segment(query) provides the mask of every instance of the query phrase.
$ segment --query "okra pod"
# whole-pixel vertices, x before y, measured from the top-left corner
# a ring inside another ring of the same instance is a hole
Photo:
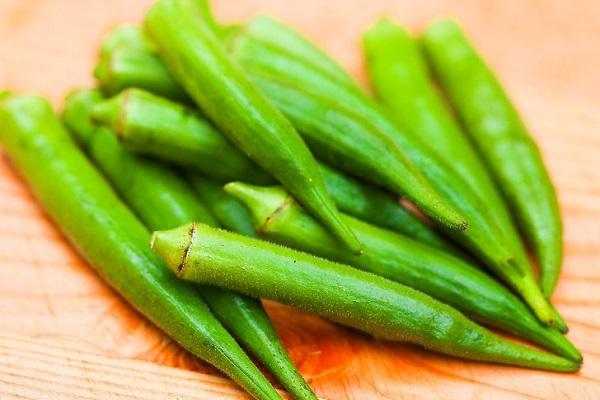
[[[256,183],[268,183],[274,181],[271,176],[241,152],[209,122],[204,119],[197,111],[138,89],[131,88],[112,98],[96,104],[92,111],[93,121],[107,126],[117,133],[121,142],[130,150],[147,154],[163,159],[176,159],[179,165],[193,167],[204,174],[209,174],[220,181],[228,181],[236,179]],[[168,142],[168,147],[157,145],[161,140]]]
[[[434,87],[428,74],[426,62],[417,45],[403,28],[389,20],[385,19],[380,21],[367,31],[363,38],[363,45],[372,83],[378,96],[396,118],[411,134],[423,138],[422,142],[441,159],[454,167],[456,172],[483,198],[492,210],[499,226],[505,233],[518,264],[528,275],[532,276],[532,267],[509,210],[485,164],[442,100]],[[559,315],[555,315],[557,326],[566,331],[566,325]]]
[[[211,33],[192,0],[159,0],[149,11],[145,20],[145,25],[166,64],[199,107],[215,124],[228,137],[251,158],[283,184],[311,213],[326,225],[337,238],[355,253],[360,253],[360,244],[352,232],[341,221],[338,210],[329,196],[315,160],[305,144],[290,122],[265,98],[227,54],[216,36]]]
[[[307,40],[301,35],[273,18],[264,15],[260,15],[253,18],[240,28],[244,32],[244,36],[248,36],[256,39],[269,46],[271,46],[279,51],[285,52],[290,56],[309,63],[332,79],[337,80],[344,84],[356,85],[355,81],[334,61],[323,51]]]
[[[94,70],[94,75],[100,88],[108,95],[113,95],[129,87],[140,87],[174,100],[188,102],[189,97],[168,71],[163,63],[155,53],[126,48],[120,48],[101,58]]]
[[[423,44],[434,71],[471,137],[494,175],[521,229],[536,255],[541,272],[540,285],[544,294],[549,298],[556,285],[562,262],[562,225],[557,197],[539,150],[529,134],[521,118],[493,73],[469,42],[455,22],[443,21],[431,26],[423,36]]]
[[[346,109],[366,120],[379,132],[391,139],[399,146],[445,200],[469,219],[469,229],[463,232],[449,232],[453,237],[467,247],[498,276],[522,296],[541,321],[550,325],[560,322],[554,310],[543,296],[530,273],[520,267],[511,247],[511,240],[499,226],[493,212],[485,202],[454,170],[452,164],[446,164],[427,149],[420,139],[403,131],[381,107],[355,86],[341,84],[322,74],[308,63],[304,63],[272,48],[261,44],[258,40],[248,37],[238,38],[233,41],[235,47],[231,52],[248,74],[274,104],[281,108],[294,124],[305,127],[299,130],[315,129],[315,136],[321,133],[315,120],[323,117],[332,104],[337,104],[336,110]],[[348,140],[356,124],[338,124],[339,140]],[[312,102],[329,102],[329,107],[308,107],[297,99],[310,97]],[[330,129],[334,122],[328,120]],[[317,115],[314,110],[321,110]]]
[[[216,148],[210,144],[215,142],[220,143],[225,139],[214,138],[214,134],[221,134],[211,129],[192,129],[211,125],[198,113],[192,110],[138,89],[128,89],[123,95],[97,104],[92,111],[92,115],[100,123],[113,128],[123,145],[130,150],[153,156],[189,168],[195,166],[212,179],[221,180],[226,177],[235,180],[253,181],[256,176],[262,177],[263,173],[256,170],[256,166],[246,165],[247,169],[233,168],[245,156],[233,146],[219,146],[217,155],[211,150]],[[330,195],[341,210],[358,218],[396,230],[435,246],[458,252],[458,250],[416,217],[400,206],[394,196],[375,187],[359,181],[320,163],[319,167]],[[204,198],[206,204],[210,205],[210,198]],[[161,117],[159,121],[155,121],[156,115]],[[218,216],[214,208],[213,215]]]
[[[557,330],[543,325],[519,299],[506,288],[481,270],[459,258],[411,239],[374,226],[345,215],[343,217],[356,234],[363,245],[364,253],[358,257],[340,251],[333,238],[280,187],[259,187],[237,182],[226,185],[226,190],[240,199],[252,213],[256,232],[260,237],[373,273],[416,289],[454,307],[480,322],[506,331],[539,344],[560,355],[581,362],[581,353]]]
[[[200,298],[196,288],[175,279],[163,262],[148,249],[149,232],[128,208],[123,204],[100,174],[93,167],[69,137],[47,101],[39,97],[14,95],[4,98],[0,103],[0,141],[11,160],[44,208],[68,239],[107,283],[123,296],[130,304],[193,354],[222,370],[257,399],[280,399],[278,394]]]
[[[152,41],[147,36],[140,26],[132,24],[122,24],[111,29],[103,40],[100,47],[100,58],[109,57],[111,54],[120,49],[127,49],[153,53],[156,52],[156,47]]]
[[[580,363],[512,343],[493,334],[471,321],[455,309],[411,288],[366,272],[271,243],[198,224],[190,224],[172,230],[155,232],[151,242],[151,248],[169,264],[178,277],[193,282],[217,285],[251,295],[275,300],[372,334],[380,338],[417,344],[431,350],[462,358],[558,371],[571,372],[579,369]]]

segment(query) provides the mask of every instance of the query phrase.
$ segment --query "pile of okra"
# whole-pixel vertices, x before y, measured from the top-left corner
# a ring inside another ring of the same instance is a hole
[[[415,37],[390,19],[381,19],[364,32],[362,46],[373,94],[368,93],[340,65],[301,34],[272,18],[261,16],[227,27],[214,20],[207,3],[200,0],[157,0],[139,25],[115,26],[102,41],[94,73],[96,87],[69,92],[59,115],[43,97],[5,92],[0,93],[0,142],[12,163],[64,235],[108,284],[185,349],[223,371],[256,399],[280,399],[279,394],[254,363],[259,361],[295,399],[317,399],[290,359],[259,299],[270,299],[368,333],[382,340],[402,341],[463,359],[563,372],[576,372],[582,364],[581,354],[564,335],[569,328],[550,301],[562,263],[561,219],[555,191],[536,145],[496,77],[454,21],[437,21]],[[500,330],[531,343],[521,345],[493,332]]]

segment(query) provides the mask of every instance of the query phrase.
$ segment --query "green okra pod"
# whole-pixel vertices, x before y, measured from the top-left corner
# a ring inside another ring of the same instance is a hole
[[[289,28],[280,22],[268,16],[260,15],[251,19],[240,28],[244,32],[244,36],[248,36],[257,39],[266,45],[271,46],[279,51],[285,52],[290,56],[311,64],[332,79],[339,80],[342,84],[356,85],[355,81],[350,77],[340,65],[331,59],[327,54],[310,42],[297,32]]]
[[[519,294],[542,321],[550,325],[562,322],[554,310],[541,293],[530,272],[518,265],[519,260],[512,250],[512,240],[498,224],[493,211],[459,174],[454,171],[454,167],[435,156],[418,138],[400,129],[387,113],[355,85],[341,84],[322,74],[309,63],[305,63],[250,37],[237,37],[232,42],[232,54],[250,77],[272,102],[277,105],[304,134],[311,129],[317,138],[322,131],[317,121],[327,115],[328,110],[334,103],[339,114],[344,108],[346,117],[358,120],[350,112],[368,121],[376,130],[394,141],[418,168],[442,197],[469,219],[469,229],[462,232],[449,232],[453,237],[467,247],[497,275]],[[328,129],[338,128],[337,141],[347,140],[356,124],[328,119]],[[306,107],[316,102],[329,102],[330,107]],[[322,112],[316,115],[315,110]]]
[[[227,374],[257,399],[279,399],[278,394],[200,298],[196,288],[173,278],[165,264],[148,249],[147,242],[150,236],[145,227],[117,197],[105,180],[93,167],[69,137],[47,101],[39,97],[14,95],[3,99],[0,104],[0,143],[43,207],[77,249],[102,277],[134,307],[190,352],[213,365]]]
[[[127,87],[139,87],[174,100],[188,102],[189,98],[185,92],[169,72],[162,61],[153,53],[136,49],[120,48],[101,58],[94,70],[94,75],[104,93],[111,95],[118,93]]]
[[[331,230],[341,242],[354,252],[360,252],[360,244],[352,232],[342,223],[337,209],[327,193],[324,182],[314,158],[292,125],[260,92],[226,53],[218,39],[210,30],[200,16],[192,0],[159,0],[149,11],[145,20],[145,25],[151,37],[155,42],[166,64],[200,108],[215,124],[228,137],[251,158],[283,184],[305,207]]]
[[[549,298],[556,285],[562,262],[562,226],[557,197],[539,150],[529,134],[521,118],[493,73],[469,42],[455,22],[443,21],[434,24],[425,32],[422,42],[435,73],[471,137],[490,168],[515,216],[516,220],[535,253],[541,272],[540,285],[544,294]]]
[[[203,203],[207,206],[223,227],[234,232],[242,234],[246,236],[255,236],[252,219],[251,215],[245,206],[235,197],[224,191],[222,183],[220,183],[195,173],[188,173],[188,180]]]
[[[485,164],[478,154],[465,133],[453,117],[434,87],[428,74],[426,62],[417,45],[403,28],[389,20],[383,19],[370,28],[363,37],[365,56],[373,85],[378,96],[408,132],[421,138],[423,143],[442,160],[453,166],[455,170],[488,205],[494,212],[492,216],[496,219],[500,228],[504,230],[518,264],[531,277],[533,270],[527,253],[509,210]],[[566,331],[566,325],[559,315],[555,315],[557,321],[556,325]]]
[[[96,104],[92,111],[93,121],[107,126],[117,133],[121,142],[130,150],[147,154],[163,159],[176,159],[179,165],[193,167],[204,174],[209,174],[218,180],[225,181],[236,179],[257,183],[268,183],[273,181],[272,177],[241,152],[209,122],[204,119],[197,111],[132,87],[112,98]],[[156,145],[162,140],[168,142],[169,146]]]
[[[267,242],[199,224],[190,224],[172,230],[155,232],[151,244],[152,249],[163,258],[180,278],[193,282],[217,285],[254,296],[275,300],[322,316],[333,321],[359,329],[385,339],[414,343],[431,350],[463,358],[558,371],[577,371],[581,363],[554,356],[512,343],[493,334],[471,321],[455,309],[409,287],[360,270]]]
[[[543,346],[560,355],[581,362],[581,353],[556,329],[544,326],[519,299],[506,288],[481,270],[459,258],[411,239],[371,225],[348,216],[343,217],[356,234],[363,245],[363,254],[359,257],[340,251],[334,239],[280,187],[259,187],[237,182],[226,185],[226,190],[242,200],[252,213],[257,234],[261,237],[338,262],[350,265],[412,287],[458,309],[467,315],[483,323],[509,332]]]
[[[142,154],[154,156],[187,168],[196,167],[212,179],[221,180],[227,178],[234,180],[257,181],[256,176],[264,183],[275,183],[264,176],[265,172],[257,170],[256,164],[249,164],[244,155],[235,146],[211,145],[221,143],[227,139],[214,137],[219,133],[195,111],[138,89],[129,89],[123,94],[93,106],[92,115],[100,123],[114,129],[122,144],[128,149]],[[456,252],[456,248],[447,242],[429,227],[398,204],[394,196],[377,188],[354,179],[320,163],[319,168],[324,178],[327,189],[338,207],[344,212],[364,220],[396,230],[435,246]],[[244,218],[238,211],[234,211],[233,223],[242,222]],[[223,190],[207,187],[205,192],[217,194]],[[204,201],[208,206],[218,200],[205,196]],[[219,206],[212,209],[214,215],[218,217]],[[228,218],[226,212],[223,217]],[[200,181],[205,179],[199,176]]]
[[[100,93],[94,90],[75,91],[65,100],[65,119],[78,138],[83,138],[82,144],[87,150],[91,158],[148,228],[153,230],[168,229],[194,221],[202,222],[212,226],[218,226],[217,222],[198,199],[188,182],[164,164],[128,152],[120,146],[114,134],[104,127],[93,127],[90,117],[92,106],[102,100]],[[240,343],[266,365],[291,393],[298,399],[316,399],[307,384],[296,370],[279,339],[260,301],[229,291],[204,285],[199,288],[199,293],[209,306],[215,315]]]
[[[156,52],[156,47],[152,41],[147,36],[140,26],[132,24],[122,24],[111,29],[103,40],[100,47],[100,58],[110,57],[114,52],[123,49],[127,49],[152,53]]]

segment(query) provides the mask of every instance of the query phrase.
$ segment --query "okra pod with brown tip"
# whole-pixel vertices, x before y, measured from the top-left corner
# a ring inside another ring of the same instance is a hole
[[[257,89],[225,51],[218,40],[201,17],[197,7],[192,0],[159,0],[149,11],[145,20],[147,31],[156,44],[167,66],[200,108],[233,143],[278,180],[318,219],[324,223],[339,240],[355,253],[360,253],[360,244],[353,233],[342,222],[338,211],[328,194],[316,162],[294,127]]]
[[[235,182],[226,185],[226,190],[241,200],[252,213],[256,232],[260,237],[379,275],[416,289],[454,307],[480,322],[509,332],[537,343],[562,356],[581,362],[581,353],[556,329],[544,326],[520,300],[506,288],[477,267],[459,258],[406,237],[368,224],[345,215],[343,217],[357,235],[363,246],[364,253],[358,257],[340,251],[331,235],[313,218],[308,214],[280,187],[261,187]]]
[[[152,249],[166,261],[180,278],[194,282],[216,285],[254,296],[275,300],[372,334],[380,338],[417,344],[431,350],[462,358],[573,373],[580,368],[580,363],[512,343],[495,335],[471,321],[455,309],[413,289],[373,274],[271,243],[198,224],[190,224],[172,230],[155,232],[151,242]]]
[[[218,226],[217,222],[198,199],[188,182],[163,163],[138,156],[123,149],[118,142],[115,136],[104,127],[97,128],[81,122],[86,119],[90,122],[90,111],[94,103],[101,100],[100,93],[91,89],[73,92],[65,101],[65,118],[78,137],[86,138],[84,145],[91,158],[148,228],[154,230],[171,228],[194,221],[206,223],[212,226]],[[308,400],[316,399],[308,386],[293,364],[277,335],[260,301],[243,295],[218,288],[212,288],[205,285],[199,287],[199,293],[209,306],[215,315],[244,347],[259,359],[297,399]],[[88,127],[95,130],[88,133]]]
[[[209,122],[195,110],[154,95],[139,89],[131,88],[107,100],[99,102],[92,108],[92,117],[95,122],[107,126],[117,133],[121,142],[127,149],[165,159],[174,159],[181,165],[194,168],[219,180],[226,181],[236,179],[256,183],[266,183],[273,182],[273,178],[241,152]],[[167,142],[168,146],[161,145],[161,141]]]
[[[228,375],[257,399],[272,400],[281,398],[200,298],[196,288],[173,278],[165,264],[148,249],[149,232],[117,196],[101,175],[90,163],[67,134],[48,102],[39,97],[13,95],[2,99],[0,103],[0,142],[15,167],[31,188],[35,196],[63,233],[105,281],[119,293],[134,307],[190,352],[213,365]]]

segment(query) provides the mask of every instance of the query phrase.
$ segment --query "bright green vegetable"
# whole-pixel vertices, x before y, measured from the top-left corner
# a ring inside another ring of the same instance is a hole
[[[465,134],[454,119],[438,94],[429,77],[426,64],[417,46],[406,31],[392,22],[384,19],[380,21],[365,33],[363,40],[367,63],[376,92],[384,103],[410,133],[423,139],[423,143],[438,157],[454,167],[455,171],[483,198],[492,210],[500,228],[504,230],[512,245],[512,250],[519,265],[525,273],[532,277],[532,267],[509,210],[486,167]],[[566,331],[566,325],[557,314],[557,325]]]
[[[178,165],[192,167],[221,181],[237,179],[257,183],[273,182],[273,178],[242,153],[210,123],[202,118],[200,114],[192,109],[137,89],[129,89],[112,98],[94,105],[92,117],[96,122],[107,126],[117,133],[121,142],[129,149],[165,159],[177,160]],[[169,142],[169,146],[155,145],[162,140]]]
[[[145,52],[156,52],[156,47],[152,41],[147,36],[144,32],[141,27],[131,24],[123,24],[115,27],[108,32],[101,45],[100,50],[100,58],[109,57],[116,51],[123,48]]]
[[[327,193],[324,182],[314,158],[292,125],[254,86],[225,52],[219,42],[199,15],[197,8],[191,0],[159,0],[146,15],[145,25],[150,35],[157,45],[166,64],[197,104],[219,129],[250,157],[278,180],[316,217],[325,224],[338,239],[354,252],[360,252],[360,244],[352,232],[344,225],[334,204]]]
[[[481,270],[456,257],[408,238],[365,223],[348,216],[343,216],[363,245],[364,253],[359,257],[340,251],[334,239],[280,187],[257,187],[242,183],[231,183],[226,186],[226,190],[242,200],[253,214],[256,232],[261,237],[338,262],[347,264],[409,286],[452,306],[481,322],[533,341],[567,358],[581,362],[581,355],[574,346],[555,329],[544,326],[518,298],[507,289]]]
[[[289,28],[280,22],[268,16],[256,16],[246,23],[239,29],[235,32],[238,36],[241,28],[245,36],[251,37],[260,41],[264,44],[285,52],[290,56],[311,64],[314,67],[318,69],[332,79],[338,80],[345,84],[356,85],[355,81],[334,61],[324,52],[295,31]]]
[[[189,173],[188,178],[196,193],[203,203],[207,206],[223,227],[229,230],[248,236],[255,236],[251,215],[243,204],[236,198],[223,190],[223,185],[206,177],[193,173]]]
[[[279,395],[198,296],[197,289],[174,278],[162,261],[148,249],[147,242],[150,236],[147,230],[117,197],[103,178],[92,166],[66,133],[47,101],[39,97],[14,95],[3,99],[0,105],[0,141],[3,147],[42,205],[66,236],[104,279],[138,310],[193,354],[207,361],[227,374],[257,399],[279,399]]]
[[[250,295],[272,299],[364,331],[385,339],[414,343],[435,351],[463,358],[559,371],[577,371],[579,363],[541,352],[504,340],[474,323],[453,308],[413,289],[366,272],[267,242],[216,229],[200,224],[190,224],[172,230],[155,232],[151,244],[152,249],[163,258],[180,278],[194,282],[218,285]]]
[[[521,295],[542,322],[549,324],[559,323],[555,312],[541,293],[532,275],[518,265],[512,250],[512,241],[499,226],[492,210],[478,194],[454,170],[453,164],[447,164],[438,158],[416,137],[405,132],[372,100],[354,85],[341,84],[322,74],[309,63],[305,63],[249,37],[237,37],[232,53],[258,87],[284,112],[306,137],[309,131],[316,139],[325,133],[319,121],[327,120],[327,129],[338,129],[338,141],[346,140],[354,134],[358,124],[349,121],[368,120],[374,129],[396,142],[425,176],[441,196],[469,219],[469,229],[463,232],[449,232],[453,237],[465,245],[496,274]],[[334,106],[338,116],[344,110],[346,119],[339,121],[328,118],[329,110]],[[321,157],[317,150],[314,145],[312,150]]]
[[[450,21],[443,21],[430,26],[423,38],[423,43],[435,73],[457,112],[495,177],[521,228],[536,254],[541,272],[540,285],[544,294],[549,298],[556,285],[562,262],[562,224],[556,194],[538,148],[528,133],[523,122],[493,73],[474,49],[456,24]]]
[[[156,156],[167,161],[188,167],[195,166],[203,171],[211,178],[219,180],[226,178],[233,180],[255,181],[257,176],[262,177],[264,172],[256,170],[257,166],[249,165],[244,155],[234,147],[219,145],[227,139],[214,137],[220,134],[195,111],[137,89],[130,89],[123,94],[95,106],[92,114],[98,122],[105,124],[115,130],[122,144],[128,149],[148,155]],[[398,204],[397,200],[391,195],[373,186],[360,182],[321,163],[319,166],[329,193],[340,210],[361,219],[396,230],[435,246],[456,252],[459,251],[425,224]],[[219,197],[218,192],[222,192],[222,188],[209,188],[205,190]],[[233,218],[241,223],[245,218],[237,211],[233,211],[238,217]],[[219,200],[203,197],[204,203],[208,205]],[[210,211],[219,218],[218,206]],[[226,219],[220,222],[227,226],[228,215],[223,215]]]
[[[189,98],[185,92],[178,84],[166,68],[163,62],[153,53],[134,49],[120,48],[101,58],[94,71],[94,75],[98,82],[99,87],[108,95],[115,94],[129,87],[140,87],[177,101],[189,101]]]
[[[148,228],[154,230],[171,228],[194,221],[199,221],[214,226],[218,224],[201,204],[192,189],[185,180],[161,163],[146,159],[126,151],[120,146],[115,136],[105,128],[99,128],[92,132],[84,132],[83,136],[87,139],[87,149],[91,157]],[[317,399],[295,368],[279,339],[260,301],[226,290],[202,286],[198,290],[216,316],[244,347],[258,357],[268,368],[297,399]],[[87,127],[78,123],[81,118],[87,117],[89,123],[90,111],[94,103],[101,101],[100,92],[89,90],[72,93],[66,100],[66,117],[80,115],[69,125],[77,131],[82,131]]]

